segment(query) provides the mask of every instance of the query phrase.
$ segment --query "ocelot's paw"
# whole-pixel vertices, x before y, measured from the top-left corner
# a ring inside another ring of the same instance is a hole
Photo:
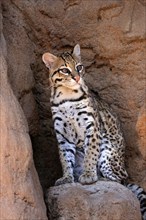
[[[55,182],[55,186],[56,186],[68,183],[73,183],[74,181],[74,177],[72,176],[63,176],[63,177],[59,179]]]
[[[98,180],[97,173],[95,172],[89,171],[87,171],[83,173],[79,178],[79,182],[82,184],[91,184],[97,181]]]

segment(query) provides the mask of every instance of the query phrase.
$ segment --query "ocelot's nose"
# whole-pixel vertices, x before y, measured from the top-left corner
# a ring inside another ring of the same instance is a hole
[[[77,76],[74,76],[75,81],[78,82],[80,80],[80,76],[79,75],[75,75]]]

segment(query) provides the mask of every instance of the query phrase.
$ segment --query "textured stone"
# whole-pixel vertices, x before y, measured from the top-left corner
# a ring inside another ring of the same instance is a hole
[[[50,219],[67,220],[123,220],[127,219],[130,220],[140,220],[141,216],[139,206],[139,204],[137,200],[134,196],[132,192],[131,192],[123,186],[117,183],[113,182],[98,181],[96,184],[83,186],[79,184],[68,184],[56,187],[51,187],[48,192],[47,196],[47,200],[49,211],[49,215]]]
[[[139,149],[144,159],[146,160],[146,147],[145,149],[146,143],[146,105],[143,107],[142,107],[140,112],[138,118],[136,126],[137,131],[139,138]]]
[[[85,78],[88,85],[93,91],[98,92],[101,97],[110,105],[117,114],[120,120],[126,143],[126,165],[131,181],[141,185],[146,189],[146,166],[144,129],[143,114],[143,106],[146,100],[146,92],[145,88],[146,76],[145,72],[146,66],[146,37],[145,19],[146,15],[146,5],[144,0],[109,0],[93,0],[89,1],[73,0],[55,0],[33,1],[11,0],[3,1],[4,29],[4,33],[8,48],[8,74],[14,93],[20,102],[27,117],[30,131],[33,136],[33,144],[35,161],[44,189],[52,185],[61,174],[61,169],[58,156],[56,143],[51,118],[49,98],[49,90],[47,72],[41,60],[42,54],[47,51],[58,54],[66,50],[71,50],[73,46],[78,42],[81,46],[82,59],[86,69],[86,74]],[[37,108],[35,101],[37,99]]]
[[[29,131],[31,135],[37,135],[39,127],[38,120],[39,120],[38,116],[36,103],[32,94],[32,90],[35,83],[33,75],[31,68],[31,63],[33,63],[35,59],[33,58],[35,57],[34,50],[34,46],[28,36],[26,31],[26,27],[23,15],[21,11],[17,10],[17,5],[13,2],[8,2],[9,6],[10,6],[11,10],[6,5],[6,9],[3,4],[3,11],[8,12],[8,17],[4,15],[4,24],[6,28],[7,32],[6,33],[4,27],[4,33],[7,44],[7,48],[8,52],[7,56],[8,68],[8,75],[11,86],[15,95],[19,101],[22,107],[28,122],[29,127]]]
[[[140,152],[143,159],[146,160],[146,105],[144,105],[139,112],[139,113],[136,125],[136,129],[138,136],[138,148]],[[136,168],[140,170],[138,171],[142,173],[142,175],[140,173],[139,178],[141,181],[140,183],[142,187],[146,189],[146,170],[141,160],[139,161],[137,161],[138,167]],[[143,170],[142,168],[143,166]],[[142,169],[142,172],[141,171]]]
[[[0,70],[0,131],[0,178],[1,185],[0,186],[1,191],[0,210],[0,220],[22,220],[26,219],[37,220],[47,220],[45,203],[44,203],[42,190],[40,184],[34,165],[33,161],[32,148],[30,138],[28,132],[28,126],[25,117],[21,108],[19,104],[10,87],[7,76],[7,69],[6,56],[7,58],[6,43],[2,33],[0,43],[0,57],[1,61]]]

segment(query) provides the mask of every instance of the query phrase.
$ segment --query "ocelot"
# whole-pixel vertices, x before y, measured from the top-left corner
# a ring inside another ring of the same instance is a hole
[[[51,90],[51,107],[54,124],[54,128],[56,133],[56,137],[58,142],[59,152],[63,173],[63,177],[56,181],[55,185],[58,185],[78,181],[82,184],[90,184],[96,182],[99,178],[101,176],[110,180],[119,182],[120,183],[124,182],[128,176],[125,167],[124,160],[125,148],[124,141],[117,118],[106,104],[98,97],[93,96],[86,85],[83,78],[85,71],[83,64],[82,66],[80,51],[80,46],[77,44],[74,48],[72,53],[65,52],[58,57],[50,53],[45,53],[42,58],[47,68],[49,68],[49,75]],[[144,191],[140,191],[136,194],[137,196],[141,192],[142,196],[138,196],[141,203],[141,210],[143,215],[143,219],[146,220],[146,195]],[[133,191],[137,191],[135,185],[129,185],[129,188],[134,189]]]

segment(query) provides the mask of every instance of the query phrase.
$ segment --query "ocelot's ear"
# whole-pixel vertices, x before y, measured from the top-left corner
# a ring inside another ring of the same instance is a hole
[[[45,64],[47,68],[51,69],[53,65],[57,58],[57,57],[50,53],[44,53],[42,57],[42,59]]]
[[[75,46],[73,50],[73,55],[79,59],[80,62],[81,60],[81,56],[80,49],[80,45],[79,44],[75,45]]]

